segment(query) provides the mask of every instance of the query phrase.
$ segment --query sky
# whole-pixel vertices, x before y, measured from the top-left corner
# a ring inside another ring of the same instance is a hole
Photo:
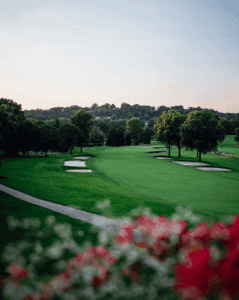
[[[162,105],[169,106],[182,105],[186,108],[199,106],[225,113],[239,113],[239,0],[233,0],[40,0],[0,0],[0,98],[8,98],[22,105],[23,110],[38,109],[48,109],[54,107],[67,107],[73,105],[88,107],[95,103],[101,105],[108,103],[120,107],[122,103],[148,105],[157,107]]]

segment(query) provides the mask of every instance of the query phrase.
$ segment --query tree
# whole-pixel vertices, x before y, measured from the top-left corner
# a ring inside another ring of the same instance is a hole
[[[236,134],[235,138],[235,141],[239,143],[239,128],[236,128],[235,131],[235,136]]]
[[[16,116],[12,113],[9,110],[9,106],[6,104],[1,104],[0,107],[0,116],[1,134],[3,141],[2,145],[2,149],[6,156],[7,155],[12,156],[17,155],[18,151],[17,147],[16,146],[17,130],[17,126],[18,122]]]
[[[151,138],[151,132],[148,126],[144,129],[144,130],[142,138],[142,142],[145,144],[150,144]]]
[[[58,129],[57,129],[53,126],[46,124],[44,124],[39,126],[43,135],[43,137],[41,143],[41,150],[46,153],[45,154],[46,158],[47,156],[47,152],[48,150],[55,151],[60,149],[60,146],[62,142],[62,140]]]
[[[54,127],[59,128],[60,124],[58,117],[55,121]]]
[[[198,158],[201,162],[201,153],[205,154],[210,151],[214,151],[218,149],[217,148],[218,142],[222,142],[225,138],[225,130],[223,126],[219,123],[220,119],[218,115],[213,114],[207,110],[203,110],[195,113],[193,119],[191,114],[189,117],[190,120],[186,119],[185,123],[181,127],[181,132],[182,144],[192,150],[195,149],[197,150],[199,154]]]
[[[132,118],[126,122],[126,128],[128,133],[129,131],[132,135],[134,141],[134,145],[138,143],[139,143],[140,137],[142,133],[143,129],[142,128],[142,124],[140,120],[141,119],[136,118]]]
[[[173,130],[172,140],[172,144],[176,146],[178,149],[178,157],[181,157],[182,139],[181,138],[180,131],[180,127],[185,121],[187,117],[186,115],[182,115],[178,112],[176,112],[172,118],[171,127],[172,132]]]
[[[83,110],[80,110],[76,111],[71,119],[72,123],[82,131],[82,142],[87,144],[90,138],[90,130],[93,125],[92,117],[90,113],[86,112]],[[81,153],[82,151],[82,146],[81,148]]]
[[[228,120],[224,119],[223,118],[220,122],[220,123],[225,129],[225,135],[230,135],[234,134],[234,128],[232,122]]]
[[[116,137],[115,146],[123,146],[124,144],[124,133],[125,131],[123,127],[121,126],[119,126],[117,130],[116,128]]]
[[[170,110],[166,112],[164,111],[162,115],[161,116],[157,118],[157,121],[154,127],[156,131],[157,140],[160,142],[164,143],[169,149],[169,151],[168,155],[170,155],[171,145],[175,145],[178,147],[179,151],[179,156],[181,155],[180,152],[181,145],[180,136],[180,126],[183,122],[184,121],[184,117],[179,113],[174,111],[175,110]]]
[[[115,146],[117,137],[117,132],[116,128],[112,126],[109,130],[108,132],[106,144],[108,146]]]
[[[4,152],[0,150],[0,167],[1,169],[2,161],[3,163],[2,157],[4,154]],[[2,136],[1,135],[0,133],[0,149],[2,148],[3,140]],[[1,129],[1,124],[0,127]]]
[[[23,154],[24,156],[25,152],[28,152],[28,158],[29,156],[29,151],[39,147],[38,146],[41,142],[43,135],[41,131],[37,125],[28,120],[29,121],[23,121],[18,124],[17,129],[17,133],[18,148]]]
[[[74,144],[76,144],[80,138],[81,140],[82,138],[82,131],[79,130],[75,125],[71,124],[65,124],[60,126],[59,127],[59,131],[62,138],[63,147],[67,148],[67,151],[69,147],[71,151],[71,157],[72,155],[72,151]]]
[[[129,132],[127,132],[125,138],[125,144],[129,146],[131,146],[132,142],[132,134]]]

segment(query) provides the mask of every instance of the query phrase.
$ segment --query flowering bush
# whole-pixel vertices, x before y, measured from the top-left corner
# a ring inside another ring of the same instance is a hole
[[[150,209],[139,208],[130,212],[127,218],[117,219],[121,224],[119,232],[115,234],[106,232],[98,229],[98,245],[94,246],[86,242],[80,248],[73,239],[71,233],[71,228],[69,224],[55,224],[54,217],[50,216],[46,219],[48,234],[54,234],[59,237],[52,239],[53,243],[44,249],[41,243],[37,240],[32,244],[25,241],[7,246],[3,255],[3,259],[8,265],[7,269],[9,276],[4,280],[3,296],[7,299],[13,300],[82,299],[142,299],[179,299],[187,300],[196,299],[239,299],[239,217],[235,216],[215,222],[193,214],[191,210],[177,207],[175,213],[170,217],[152,215]],[[110,202],[108,200],[102,204],[97,204],[98,209],[109,213]],[[9,217],[9,225],[11,229],[20,224],[18,220]],[[66,259],[62,259],[65,250],[70,251],[72,255]],[[49,274],[53,264],[59,270],[53,275]],[[25,220],[25,228],[28,221],[31,226],[36,226],[32,220]],[[37,234],[46,234],[38,228]],[[28,254],[24,256],[24,250],[28,249]]]

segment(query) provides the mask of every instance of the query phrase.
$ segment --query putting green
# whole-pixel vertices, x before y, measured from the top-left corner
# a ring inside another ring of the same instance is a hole
[[[152,148],[147,148],[138,146],[132,147],[113,147],[102,150],[100,155],[94,162],[95,167],[106,176],[119,185],[133,191],[134,193],[142,196],[151,201],[153,206],[169,203],[176,205],[191,206],[194,210],[199,211],[203,214],[210,213],[214,215],[225,215],[234,214],[239,211],[239,186],[238,182],[239,174],[239,161],[229,161],[225,158],[208,155],[203,156],[202,159],[207,163],[214,166],[231,168],[233,172],[201,172],[193,167],[187,168],[178,164],[174,164],[167,160],[156,161],[152,153],[148,153]],[[182,150],[182,156],[185,158],[191,158],[192,152]],[[172,149],[172,157],[177,159],[177,149]],[[196,152],[194,152],[194,160],[196,157]]]

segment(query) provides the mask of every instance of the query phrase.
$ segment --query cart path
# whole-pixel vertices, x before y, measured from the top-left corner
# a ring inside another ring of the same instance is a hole
[[[116,233],[119,232],[120,227],[120,223],[116,220],[105,217],[95,214],[91,213],[81,210],[62,205],[47,201],[31,196],[27,194],[0,184],[0,190],[17,198],[30,203],[37,205],[73,218],[81,221],[86,222],[94,226],[102,229],[108,232],[112,232]]]

